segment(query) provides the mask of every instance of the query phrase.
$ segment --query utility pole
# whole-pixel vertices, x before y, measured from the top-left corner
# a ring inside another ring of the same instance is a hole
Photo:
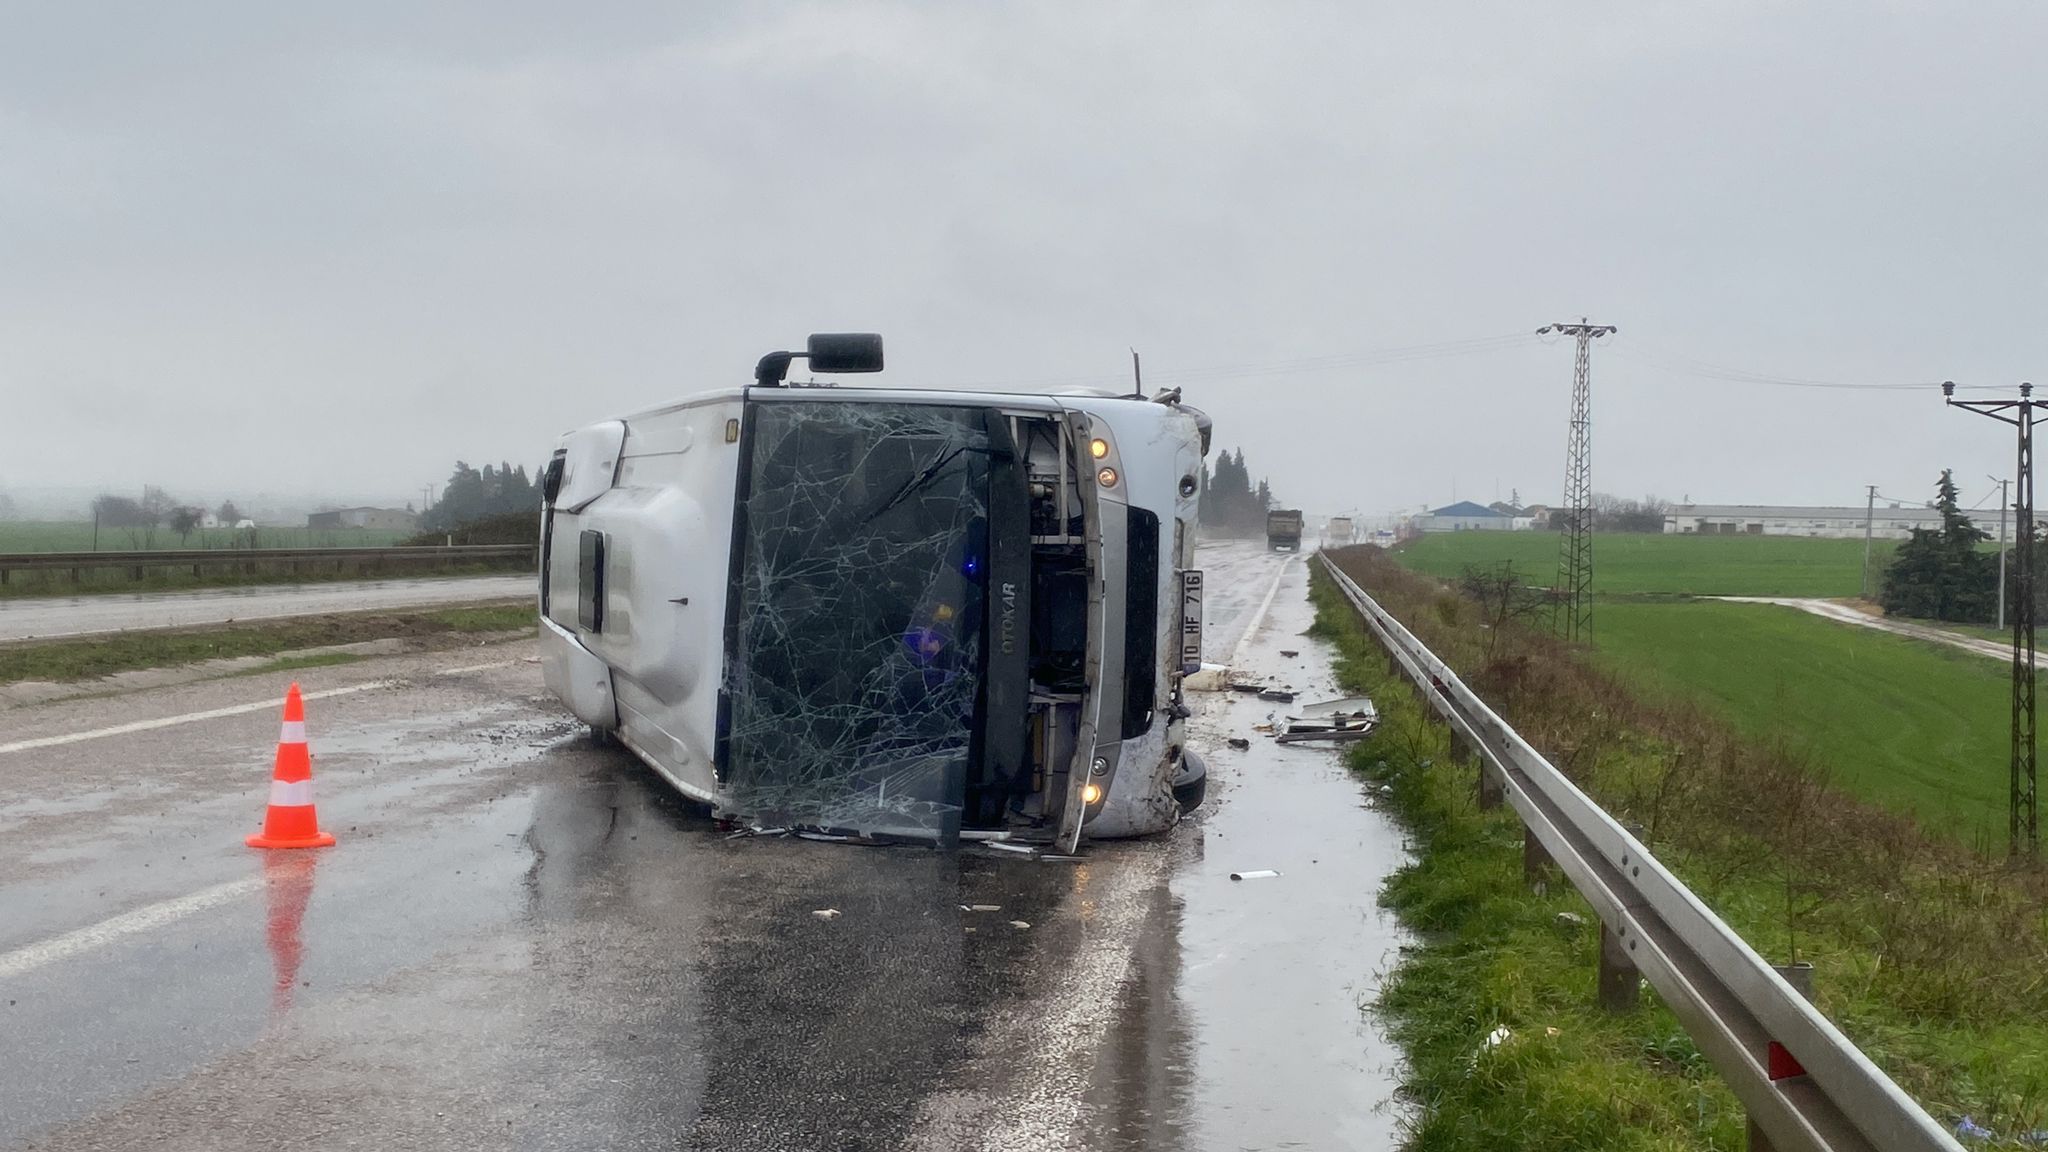
[[[1573,398],[1568,436],[1567,464],[1563,498],[1564,523],[1555,604],[1554,628],[1566,640],[1590,639],[1592,564],[1592,495],[1590,472],[1590,341],[1618,331],[1613,325],[1591,325],[1583,316],[1581,322],[1552,324],[1537,330],[1538,336],[1553,333],[1572,336],[1576,342]]]
[[[2011,742],[2009,797],[2009,853],[2017,857],[2023,850],[2030,858],[2038,855],[2036,696],[2035,522],[2033,498],[2033,427],[2039,420],[2030,382],[2020,383],[2018,400],[1955,400],[1955,384],[1950,380],[1942,385],[1945,403],[2012,424],[2017,431],[2015,519],[2015,545],[2011,562],[2014,572]]]
[[[1875,490],[1875,485],[1867,485],[1866,527],[1861,590],[1862,597],[1867,600],[1870,596],[1870,566],[1873,530]]]

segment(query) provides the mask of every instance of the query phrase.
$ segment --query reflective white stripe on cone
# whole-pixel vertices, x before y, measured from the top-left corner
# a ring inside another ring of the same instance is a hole
[[[278,807],[302,807],[314,804],[312,780],[284,781],[272,780],[268,804]]]

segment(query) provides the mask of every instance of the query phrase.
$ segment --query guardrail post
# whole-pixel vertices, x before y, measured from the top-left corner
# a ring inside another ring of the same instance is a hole
[[[1601,927],[1598,978],[1598,999],[1601,1007],[1610,1013],[1624,1014],[1632,1011],[1638,1006],[1640,993],[1640,974],[1630,957],[1621,935],[1602,920]]]
[[[1478,769],[1477,806],[1482,811],[1496,809],[1502,804],[1504,792],[1502,782],[1490,767],[1484,758],[1476,758]]]
[[[1523,870],[1525,883],[1539,895],[1547,893],[1550,872],[1555,863],[1533,831],[1525,825],[1523,844]]]

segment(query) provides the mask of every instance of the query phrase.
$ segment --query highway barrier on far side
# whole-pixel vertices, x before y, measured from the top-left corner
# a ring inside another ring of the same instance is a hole
[[[530,544],[495,544],[489,545],[156,550],[22,553],[0,554],[0,585],[9,584],[17,573],[62,573],[75,585],[87,574],[112,573],[140,582],[152,571],[182,573],[188,569],[193,579],[203,579],[209,573],[243,577],[275,571],[299,578],[327,573],[363,572],[414,575],[481,567],[512,568],[534,566],[538,547]]]

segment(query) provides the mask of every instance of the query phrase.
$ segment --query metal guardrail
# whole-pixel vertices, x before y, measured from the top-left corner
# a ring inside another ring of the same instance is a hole
[[[1333,562],[1322,557],[1325,567],[1391,658],[1463,743],[1480,756],[1481,793],[1504,794],[1525,826],[1525,858],[1533,873],[1547,856],[1592,906],[1602,922],[1601,974],[1602,1002],[1614,1006],[1635,1000],[1638,973],[1655,989],[1749,1112],[1751,1147],[1784,1150],[1961,1150],[1960,1144],[1876,1066],[1775,969],[1656,860],[1634,835],[1598,806],[1509,726],[1448,667]]]
[[[0,583],[6,583],[12,571],[68,571],[75,582],[84,571],[127,568],[139,579],[146,569],[191,568],[196,576],[206,569],[266,566],[298,568],[328,564],[454,565],[469,562],[536,558],[537,546],[526,544],[348,548],[269,548],[109,551],[0,554]]]

